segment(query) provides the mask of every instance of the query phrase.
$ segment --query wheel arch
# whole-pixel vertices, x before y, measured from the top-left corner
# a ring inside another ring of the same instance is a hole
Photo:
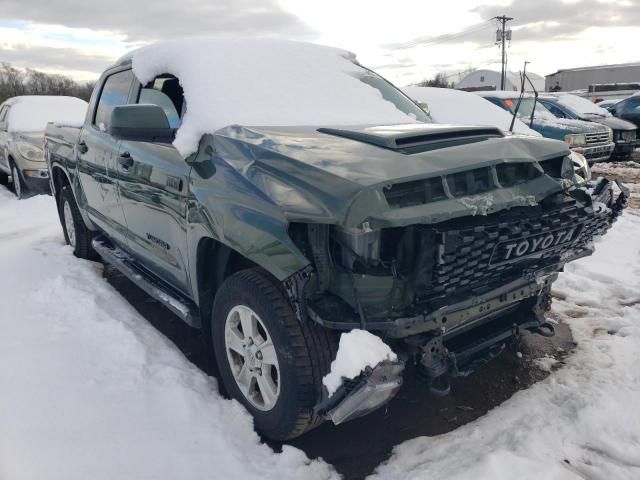
[[[58,214],[61,222],[62,222],[62,214],[60,197],[62,189],[66,186],[70,186],[71,184],[67,174],[64,169],[58,166],[54,166],[51,171],[51,178],[52,194],[54,197],[56,202]]]
[[[226,278],[239,271],[249,268],[259,267],[258,264],[212,237],[204,236],[199,239],[196,249],[196,281],[198,301],[201,312],[202,318],[206,318],[210,315],[215,294]]]
[[[61,214],[60,195],[63,188],[67,185],[72,191],[79,208],[80,213],[85,224],[90,231],[97,231],[97,229],[88,216],[83,206],[85,204],[83,191],[78,181],[74,182],[69,173],[64,167],[58,164],[51,165],[51,179],[52,193],[57,203],[59,216]]]

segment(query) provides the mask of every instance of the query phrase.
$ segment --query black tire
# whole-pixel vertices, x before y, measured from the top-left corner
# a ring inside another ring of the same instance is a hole
[[[72,246],[74,255],[83,259],[93,260],[97,258],[97,255],[91,244],[92,238],[92,233],[86,226],[79,210],[70,186],[64,186],[60,192],[58,202],[59,214],[65,240],[68,245]],[[65,206],[68,205],[73,226],[73,234],[70,235],[72,229],[68,229],[66,220],[69,216],[65,216]]]
[[[0,185],[7,186],[9,182],[9,175],[6,173],[0,170]]]
[[[12,173],[13,189],[15,194],[18,199],[25,199],[28,195],[27,188],[19,173],[19,169],[12,159],[10,163]]]
[[[321,396],[322,378],[328,371],[337,351],[338,340],[335,332],[321,327],[308,320],[304,325],[298,320],[277,281],[261,269],[255,268],[238,272],[227,278],[218,291],[213,306],[211,324],[212,342],[220,376],[228,394],[242,403],[253,416],[256,432],[274,440],[284,440],[294,438],[321,424],[323,419],[313,414],[313,408]],[[279,385],[280,391],[274,406],[268,411],[257,409],[243,394],[237,384],[230,366],[225,345],[225,326],[229,313],[236,306],[248,306],[259,316],[273,342],[279,365]]]

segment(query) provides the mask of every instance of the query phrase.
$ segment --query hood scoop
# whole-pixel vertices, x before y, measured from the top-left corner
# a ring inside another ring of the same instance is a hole
[[[490,138],[503,137],[504,135],[498,128],[466,126],[436,125],[420,125],[412,124],[383,127],[370,127],[350,129],[326,128],[318,128],[318,132],[341,137],[401,152],[410,153],[446,146],[452,143],[459,144],[480,141]]]

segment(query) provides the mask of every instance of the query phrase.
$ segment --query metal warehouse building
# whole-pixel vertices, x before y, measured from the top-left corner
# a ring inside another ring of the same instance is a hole
[[[545,90],[549,91],[554,90],[569,91],[583,89],[588,89],[590,85],[595,84],[623,83],[634,82],[640,82],[640,63],[622,64],[608,65],[559,70],[555,73],[546,76],[545,83]]]

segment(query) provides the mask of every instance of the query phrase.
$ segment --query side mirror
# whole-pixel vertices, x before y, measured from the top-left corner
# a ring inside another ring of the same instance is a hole
[[[170,127],[167,117],[163,109],[157,105],[141,104],[127,105],[113,107],[111,114],[109,132],[113,138],[121,140],[164,143],[171,143],[175,137],[175,130]]]
[[[616,108],[613,107],[609,109],[609,111],[612,115],[616,115]]]

